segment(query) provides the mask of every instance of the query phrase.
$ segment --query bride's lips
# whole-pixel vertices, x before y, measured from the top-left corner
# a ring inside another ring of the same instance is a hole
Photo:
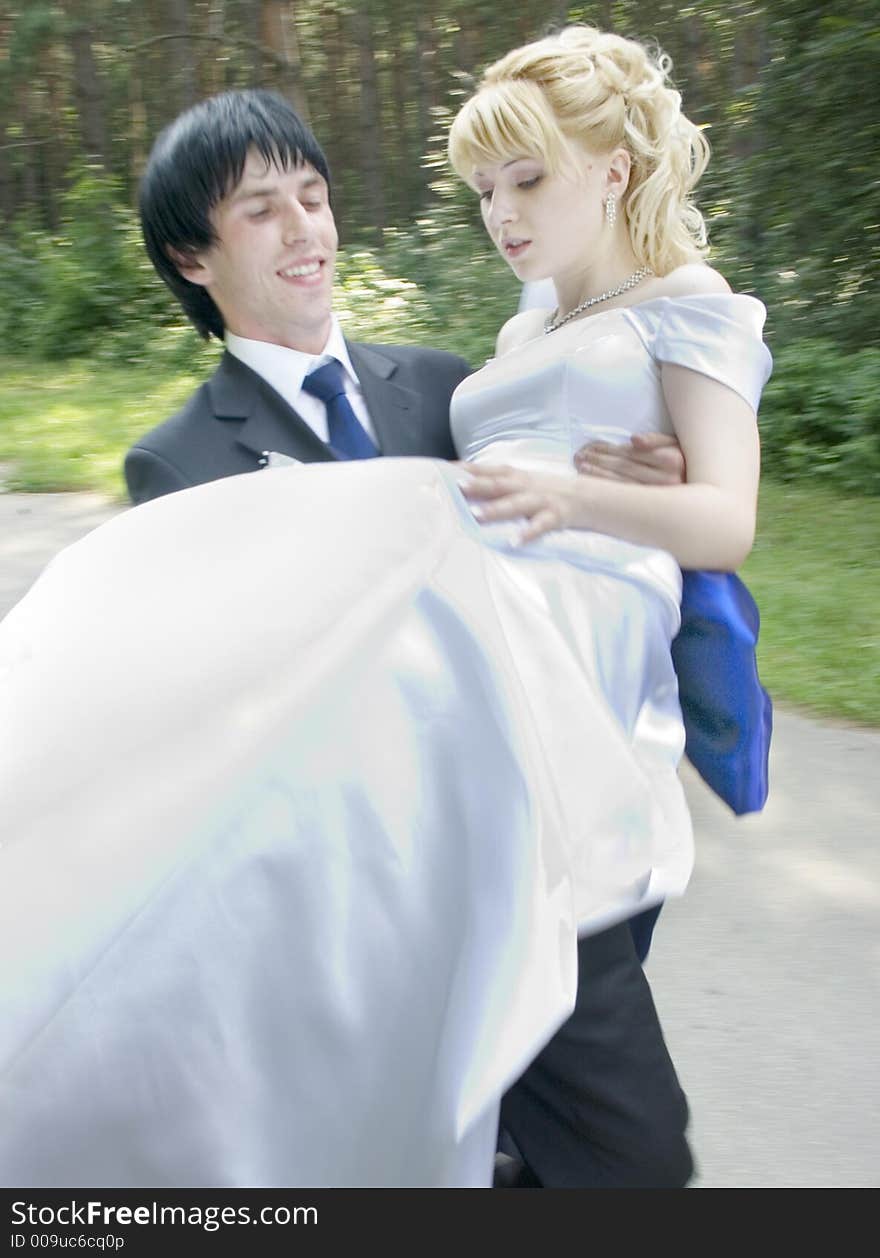
[[[323,280],[324,259],[313,258],[291,263],[286,266],[278,269],[277,273],[283,281],[303,287],[313,287],[321,284]]]
[[[513,238],[502,242],[502,248],[505,255],[508,259],[514,259],[520,257],[531,244],[531,240],[521,240]]]

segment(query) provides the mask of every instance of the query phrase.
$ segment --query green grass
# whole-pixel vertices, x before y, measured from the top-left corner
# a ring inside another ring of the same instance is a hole
[[[813,483],[794,486],[763,481],[757,543],[742,572],[758,602],[762,620],[758,661],[763,682],[776,700],[801,707],[816,714],[847,718],[862,724],[880,725],[880,518],[880,497],[846,497]]]
[[[765,482],[762,488],[758,540],[743,573],[760,606],[762,619],[759,658],[762,679],[776,702],[797,706],[815,713],[880,727],[880,560],[880,498],[846,498],[814,482],[790,486]],[[138,436],[173,412],[210,369],[210,351],[196,348],[186,370],[141,363],[84,362],[61,365],[0,362],[0,462],[12,465],[5,481],[9,487],[31,491],[94,489],[124,500],[121,455]]]
[[[7,488],[28,491],[98,490],[120,500],[127,499],[121,465],[123,452],[140,436],[174,412],[210,370],[209,351],[196,347],[191,368],[173,370],[155,364],[79,361],[60,364],[0,361],[0,462],[12,466],[5,478]]]

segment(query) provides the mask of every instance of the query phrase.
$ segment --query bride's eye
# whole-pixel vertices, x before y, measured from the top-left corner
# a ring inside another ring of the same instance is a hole
[[[543,177],[542,175],[537,175],[526,180],[520,181],[518,182],[518,186],[523,189],[530,189],[536,187]]]
[[[479,192],[479,197],[480,201],[484,201],[488,199],[492,196],[492,189],[486,189]]]

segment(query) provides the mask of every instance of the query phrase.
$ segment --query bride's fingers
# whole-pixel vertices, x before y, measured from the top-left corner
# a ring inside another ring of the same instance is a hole
[[[522,473],[510,469],[482,470],[476,476],[466,472],[457,479],[463,494],[469,499],[491,499],[524,490],[526,483]]]
[[[530,518],[540,507],[541,503],[536,495],[527,491],[507,492],[503,497],[484,499],[470,508],[476,518],[482,522],[497,522],[523,517]]]
[[[518,540],[519,544],[525,544],[538,538],[561,527],[558,513],[554,508],[544,507],[536,512],[531,518],[520,534]]]

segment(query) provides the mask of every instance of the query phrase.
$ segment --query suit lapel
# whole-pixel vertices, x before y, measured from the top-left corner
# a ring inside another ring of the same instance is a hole
[[[243,421],[241,428],[234,434],[234,441],[259,457],[266,451],[275,451],[305,462],[334,461],[336,457],[280,395],[256,373],[228,351],[208,384],[214,414],[219,421]]]
[[[234,434],[234,441],[259,457],[266,451],[273,450],[304,462],[335,461],[336,456],[280,395],[255,372],[227,351],[208,385],[214,416],[221,421],[239,421],[242,425]],[[381,349],[347,341],[347,346],[382,453],[386,455],[419,455],[424,452],[421,396],[418,392],[400,384],[394,379],[399,365]]]
[[[346,341],[347,346],[381,450],[383,455],[418,455],[423,453],[421,401],[420,393],[399,384],[394,378],[399,366],[389,355],[374,347]]]

